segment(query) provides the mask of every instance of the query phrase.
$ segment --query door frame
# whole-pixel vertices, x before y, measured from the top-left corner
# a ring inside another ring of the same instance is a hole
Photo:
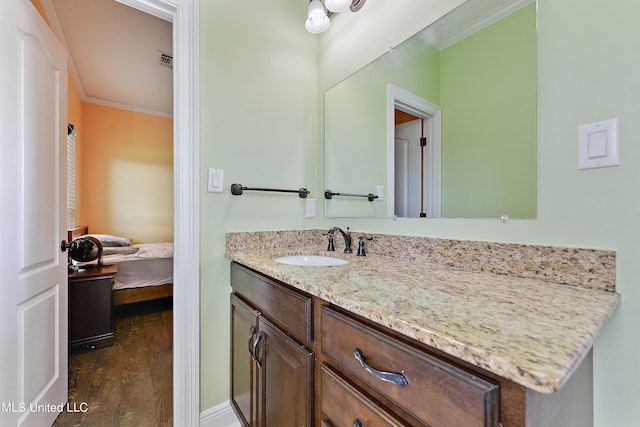
[[[200,380],[199,376],[200,350],[200,319],[199,282],[200,264],[199,241],[199,65],[198,57],[199,45],[199,4],[197,0],[115,0],[122,3],[173,23],[173,45],[175,61],[173,71],[174,103],[174,281],[173,308],[173,393],[174,425],[195,426],[200,424]]]
[[[387,88],[387,217],[395,217],[395,185],[394,181],[395,169],[395,108],[425,120],[427,131],[426,135],[428,143],[426,149],[427,160],[426,164],[425,183],[428,187],[425,199],[428,212],[433,212],[432,217],[441,217],[441,128],[442,112],[441,107],[395,85],[388,83]]]

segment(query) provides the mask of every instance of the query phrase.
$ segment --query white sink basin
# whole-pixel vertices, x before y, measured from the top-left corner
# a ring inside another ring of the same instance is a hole
[[[283,264],[302,266],[334,266],[346,264],[349,262],[342,259],[332,257],[317,255],[291,255],[289,256],[285,256],[274,258],[274,261]]]

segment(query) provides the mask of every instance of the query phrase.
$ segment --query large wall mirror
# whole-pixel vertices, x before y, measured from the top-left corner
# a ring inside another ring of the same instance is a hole
[[[330,217],[359,217],[534,218],[536,214],[536,103],[537,79],[536,5],[534,0],[468,0],[453,11],[325,92],[325,190],[346,195],[325,199],[325,216]],[[351,197],[371,193],[378,198]]]

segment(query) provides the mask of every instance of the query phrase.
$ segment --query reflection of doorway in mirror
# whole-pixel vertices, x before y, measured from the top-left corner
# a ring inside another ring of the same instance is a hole
[[[398,87],[388,84],[388,188],[389,192],[388,205],[388,216],[433,218],[441,216],[441,180],[440,176],[441,160],[441,142],[440,138],[441,120],[441,111],[440,107]],[[422,138],[426,139],[426,147],[420,143]]]
[[[395,135],[395,210],[395,215],[399,217],[419,217],[421,212],[426,212],[424,202],[429,183],[424,180],[424,156],[420,142],[423,121],[413,116],[413,120],[399,123],[396,118]]]

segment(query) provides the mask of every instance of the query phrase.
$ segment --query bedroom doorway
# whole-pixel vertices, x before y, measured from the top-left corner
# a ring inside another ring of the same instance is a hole
[[[180,59],[174,66],[173,102],[174,106],[174,236],[174,282],[173,311],[173,413],[174,425],[200,425],[200,381],[199,377],[200,327],[199,273],[200,269],[199,236],[199,117],[199,75],[198,70],[199,4],[198,0],[119,0],[132,7],[171,22],[173,26],[173,54]]]
[[[173,91],[174,118],[173,125],[173,148],[174,158],[173,189],[181,189],[174,192],[174,214],[173,233],[175,253],[174,262],[173,331],[173,417],[175,425],[196,425],[199,421],[199,293],[198,172],[198,131],[199,127],[197,46],[198,40],[198,5],[196,0],[116,0],[121,3],[172,23],[173,54],[181,60],[174,66]],[[44,4],[52,0],[42,0]]]

